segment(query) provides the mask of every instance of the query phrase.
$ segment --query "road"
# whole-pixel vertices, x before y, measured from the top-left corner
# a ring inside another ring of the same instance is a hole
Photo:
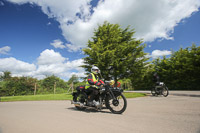
[[[200,92],[173,92],[167,97],[161,97],[163,96],[154,97],[150,96],[132,99],[128,99],[128,106],[126,111],[121,115],[111,114],[109,110],[105,109],[101,112],[94,110],[90,109],[85,111],[79,111],[74,108],[69,101],[37,101],[15,102],[0,102],[0,133],[95,133],[155,133],[200,133]],[[173,95],[178,93],[180,95]],[[191,95],[186,95],[189,93]]]

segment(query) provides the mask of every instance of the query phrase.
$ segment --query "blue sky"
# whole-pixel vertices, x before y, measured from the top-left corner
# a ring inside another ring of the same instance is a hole
[[[32,76],[40,79],[53,74],[66,80],[73,74],[77,74],[79,76],[84,76],[84,70],[79,67],[83,62],[82,58],[84,57],[80,49],[86,47],[87,41],[92,37],[94,29],[98,27],[98,24],[102,24],[106,20],[112,23],[118,23],[124,28],[129,25],[136,30],[135,38],[143,39],[148,46],[143,50],[148,53],[152,58],[156,58],[165,55],[170,57],[171,49],[177,51],[180,47],[185,48],[191,46],[193,42],[198,46],[200,46],[200,13],[199,9],[200,5],[200,0],[184,0],[186,1],[175,0],[171,3],[166,0],[155,1],[157,0],[151,0],[143,2],[128,0],[107,0],[103,1],[93,0],[81,0],[76,2],[63,0],[52,1],[44,0],[0,0],[0,73],[7,70],[12,72],[13,76]]]

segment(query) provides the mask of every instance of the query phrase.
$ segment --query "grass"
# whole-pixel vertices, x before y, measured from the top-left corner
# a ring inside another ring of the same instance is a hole
[[[51,100],[72,100],[72,95],[70,94],[48,94],[46,95],[37,95],[33,96],[35,95],[19,96],[12,96],[0,97],[0,101],[3,102],[18,101],[36,101]],[[142,93],[122,93],[124,94],[126,98],[133,98],[146,96],[146,94]]]
[[[130,98],[143,97],[147,95],[144,93],[136,93],[132,92],[128,92],[126,93],[122,93],[124,94],[126,98]]]
[[[73,97],[69,94],[47,94],[45,95],[35,95],[19,96],[11,96],[1,97],[1,102],[17,101],[35,101],[50,100],[71,100],[72,98]]]

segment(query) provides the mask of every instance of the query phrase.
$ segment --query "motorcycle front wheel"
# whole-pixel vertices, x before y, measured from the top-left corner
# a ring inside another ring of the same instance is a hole
[[[127,101],[124,95],[121,93],[120,95],[116,96],[116,99],[115,100],[111,98],[108,96],[106,99],[106,106],[112,113],[117,114],[122,114],[126,109],[127,105]]]
[[[169,94],[168,88],[165,86],[164,86],[162,91],[162,95],[165,97],[167,97]]]

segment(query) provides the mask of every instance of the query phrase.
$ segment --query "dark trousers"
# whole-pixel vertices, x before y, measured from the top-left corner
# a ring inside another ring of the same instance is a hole
[[[95,88],[93,87],[91,87],[87,89],[88,101],[93,101],[96,97],[98,93],[98,90]]]

